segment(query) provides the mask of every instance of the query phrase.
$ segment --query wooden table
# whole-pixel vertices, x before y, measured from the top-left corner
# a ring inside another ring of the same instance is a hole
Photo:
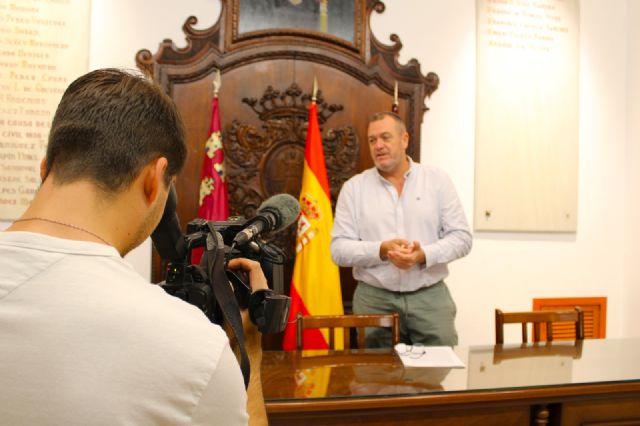
[[[572,425],[640,425],[640,339],[604,339],[536,345],[511,345],[456,347],[455,352],[465,364],[466,368],[405,368],[397,355],[390,350],[274,352],[264,352],[262,364],[263,391],[270,425],[349,425],[356,424],[379,425],[525,425],[529,424]]]

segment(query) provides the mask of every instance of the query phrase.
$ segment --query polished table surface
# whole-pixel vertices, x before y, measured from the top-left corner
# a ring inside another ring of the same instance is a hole
[[[277,352],[267,352],[263,353],[262,370],[263,392],[266,401],[274,401],[307,398],[352,398],[372,396],[390,396],[442,392],[509,389],[542,386],[564,386],[573,384],[640,381],[640,339],[599,339],[580,342],[555,342],[551,344],[509,345],[458,347],[453,349],[467,367],[463,368],[405,368],[399,356],[389,349],[377,350]]]
[[[559,342],[535,344],[455,347],[454,351],[465,365],[465,368],[405,368],[400,358],[392,349],[333,351],[264,352],[261,370],[264,396],[267,410],[272,412],[285,411],[296,405],[308,407],[334,409],[347,401],[355,408],[360,402],[379,405],[400,398],[405,405],[420,400],[419,404],[434,404],[513,399],[574,396],[589,393],[640,392],[640,338],[632,339],[602,339],[577,342]]]

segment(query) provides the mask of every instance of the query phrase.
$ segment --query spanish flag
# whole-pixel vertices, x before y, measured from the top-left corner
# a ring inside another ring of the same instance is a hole
[[[297,369],[294,377],[295,383],[294,395],[298,398],[314,398],[326,396],[331,377],[332,370],[332,366],[326,365],[328,366],[318,366],[313,368],[301,369]]]
[[[296,350],[296,317],[299,311],[303,316],[314,315],[343,315],[343,309],[340,282],[339,269],[333,262],[330,255],[331,230],[333,225],[333,216],[331,207],[330,194],[324,155],[317,114],[315,99],[311,104],[310,109],[300,201],[301,213],[298,222],[296,245],[296,255],[291,285],[291,304],[287,327],[284,335],[283,346],[284,350]],[[304,330],[304,349],[328,349],[327,330]],[[337,345],[342,344],[342,336],[337,329],[336,338]]]

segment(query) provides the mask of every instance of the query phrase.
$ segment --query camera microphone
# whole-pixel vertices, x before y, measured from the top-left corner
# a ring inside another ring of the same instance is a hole
[[[280,231],[293,223],[297,219],[300,212],[300,206],[297,200],[292,196],[288,194],[278,194],[269,198],[262,203],[258,209],[257,214],[247,225],[243,230],[237,233],[233,240],[233,246],[243,246],[253,239],[257,235],[266,232]]]

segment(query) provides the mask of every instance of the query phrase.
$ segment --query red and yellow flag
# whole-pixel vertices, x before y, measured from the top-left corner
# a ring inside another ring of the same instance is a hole
[[[296,350],[296,317],[299,311],[303,316],[312,315],[343,315],[339,270],[332,260],[330,253],[331,230],[333,223],[329,186],[321,137],[319,127],[316,103],[312,102],[309,114],[309,121],[305,153],[305,158],[300,199],[301,213],[299,218],[296,245],[296,256],[291,285],[291,304],[287,327],[284,334],[283,349],[288,350]],[[327,330],[304,330],[304,349],[328,349]],[[336,333],[336,342],[342,343],[342,337]]]
[[[198,217],[208,220],[226,220],[229,215],[226,175],[224,173],[224,158],[219,111],[219,104],[217,94],[212,99],[212,114],[208,138],[205,145],[200,184]]]
[[[208,220],[213,220],[222,221],[227,219],[229,215],[228,196],[228,191],[226,178],[224,170],[224,155],[221,130],[218,98],[217,93],[217,89],[214,89],[214,93],[211,104],[212,110],[208,138],[205,144],[202,166],[199,194],[199,200],[198,217]],[[191,262],[195,264],[199,264],[203,249],[196,249],[192,251]]]

